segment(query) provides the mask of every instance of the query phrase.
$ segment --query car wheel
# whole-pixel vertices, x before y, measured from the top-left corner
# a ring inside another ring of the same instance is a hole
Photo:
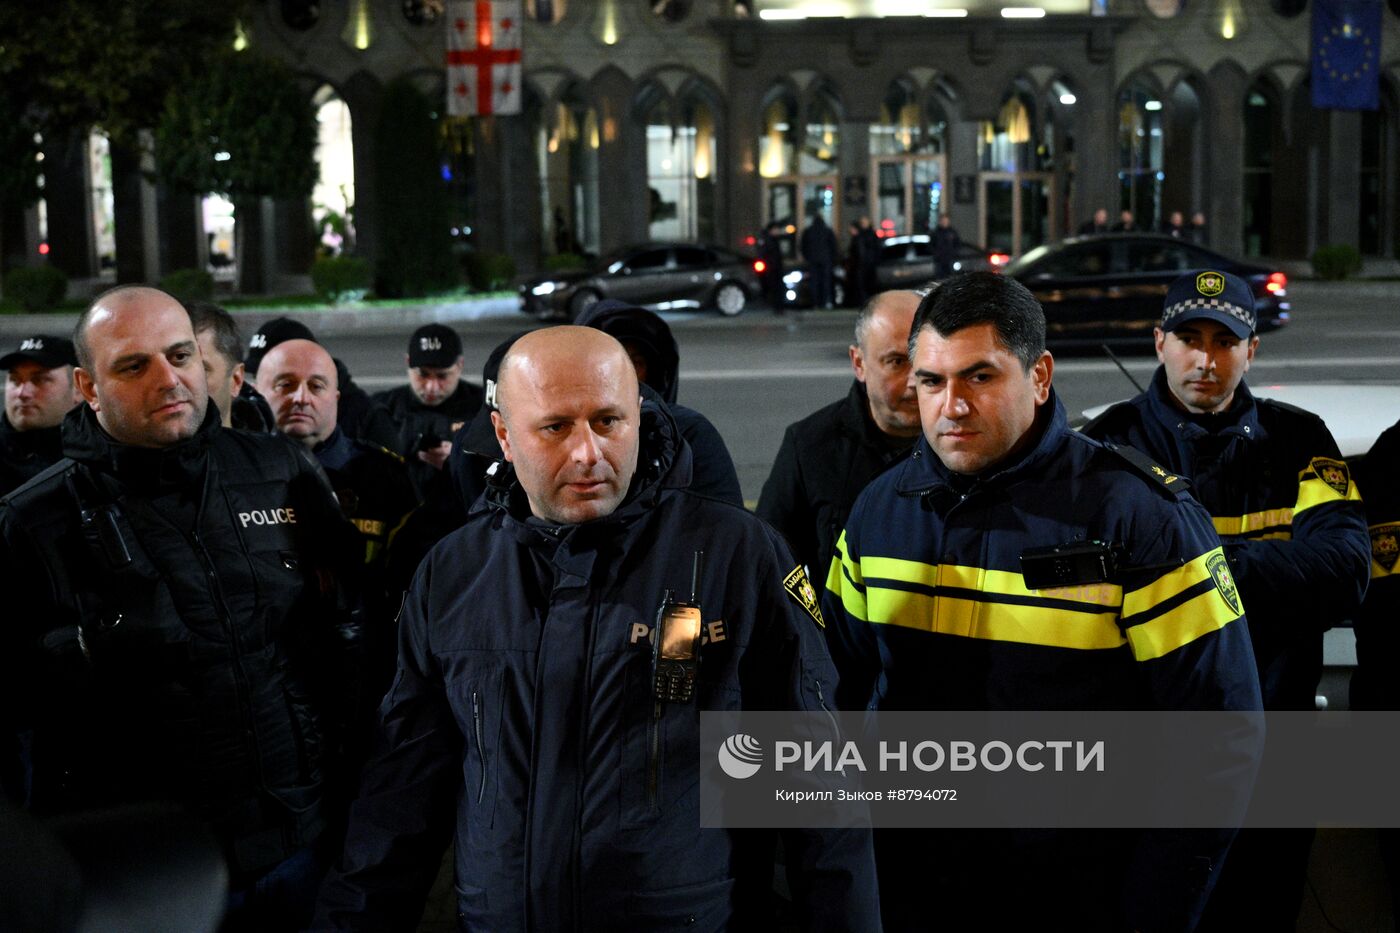
[[[725,316],[735,316],[742,312],[747,302],[747,295],[742,286],[732,282],[727,282],[720,285],[715,293],[715,303],[721,314]]]
[[[588,289],[578,291],[569,300],[570,320],[576,320],[601,299],[598,293]]]

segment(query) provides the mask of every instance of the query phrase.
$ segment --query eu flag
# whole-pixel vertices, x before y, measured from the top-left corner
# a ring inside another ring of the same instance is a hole
[[[1314,107],[1351,110],[1377,110],[1379,105],[1379,62],[1382,20],[1382,0],[1314,0],[1312,25],[1312,98]]]

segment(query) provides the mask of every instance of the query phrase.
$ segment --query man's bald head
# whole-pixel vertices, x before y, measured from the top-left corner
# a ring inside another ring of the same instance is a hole
[[[277,430],[312,450],[329,438],[337,426],[338,376],[334,360],[325,348],[311,340],[294,339],[279,343],[267,352],[260,362],[257,374],[257,389],[267,400],[273,412]]]
[[[163,448],[193,437],[203,421],[207,405],[207,385],[201,356],[187,311],[176,299],[160,290],[141,286],[122,286],[99,295],[79,319],[73,336],[79,367],[73,372],[78,390],[94,412],[100,425],[113,439],[134,447]]]
[[[640,435],[640,397],[635,369],[618,340],[592,327],[560,326],[532,332],[517,339],[501,362],[497,382],[497,411],[491,417],[506,460],[511,462],[535,516],[559,524],[574,524],[610,515],[624,500],[636,470]]]
[[[500,362],[497,380],[497,408],[506,413],[512,383],[522,378],[532,385],[541,377],[555,379],[572,375],[581,378],[611,377],[610,367],[621,364],[620,378],[631,372],[632,394],[640,398],[635,369],[623,345],[610,335],[596,328],[565,325],[546,328],[525,334],[514,342]]]

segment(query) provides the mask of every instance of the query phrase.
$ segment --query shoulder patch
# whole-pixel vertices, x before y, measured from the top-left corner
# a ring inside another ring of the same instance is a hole
[[[807,575],[805,568],[800,563],[784,578],[783,587],[798,605],[812,617],[819,627],[825,628],[825,622],[820,610],[816,592]]]
[[[1345,497],[1350,486],[1350,478],[1349,469],[1345,462],[1337,459],[1322,457],[1314,457],[1309,464],[1310,469],[1330,488]]]
[[[1113,453],[1132,466],[1134,470],[1150,480],[1153,485],[1175,498],[1183,498],[1187,496],[1190,484],[1186,478],[1167,470],[1145,454],[1131,446],[1105,443],[1104,448]]]
[[[1217,552],[1208,558],[1206,565],[1217,590],[1221,597],[1232,612],[1239,614],[1241,609],[1238,591],[1229,568],[1228,560],[1223,553]]]
[[[1386,523],[1371,526],[1370,533],[1373,562],[1387,573],[1391,572],[1400,558],[1400,523]]]

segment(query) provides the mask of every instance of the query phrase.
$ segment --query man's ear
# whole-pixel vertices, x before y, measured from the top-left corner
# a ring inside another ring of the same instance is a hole
[[[79,367],[74,369],[74,378],[76,387],[83,400],[87,402],[94,412],[101,411],[94,382],[88,373],[83,368]]]
[[[1052,354],[1047,350],[1043,352],[1041,356],[1036,362],[1033,367],[1032,373],[1035,384],[1036,398],[1036,405],[1044,404],[1048,398],[1051,387],[1054,363]]]
[[[240,362],[234,366],[230,374],[232,391],[232,396],[237,397],[240,393],[243,386],[246,380],[245,369],[245,365]]]
[[[505,420],[499,411],[492,411],[491,416],[492,422],[496,437],[501,447],[505,461],[513,462],[508,432]]]
[[[866,382],[865,369],[865,365],[862,352],[859,346],[855,344],[851,344],[848,349],[848,353],[854,375],[857,380],[862,383]]]

